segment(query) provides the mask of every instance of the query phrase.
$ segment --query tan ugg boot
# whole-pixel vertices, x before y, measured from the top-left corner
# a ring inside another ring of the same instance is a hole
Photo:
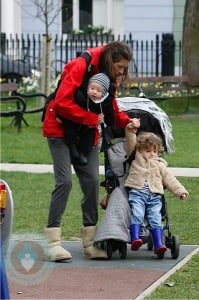
[[[84,249],[84,252],[85,258],[92,259],[108,259],[107,253],[102,249],[93,245],[94,238],[96,233],[96,227],[94,226],[90,226],[86,227],[83,227],[81,230],[82,241]]]
[[[72,258],[71,253],[64,249],[61,245],[61,231],[60,227],[53,227],[49,228],[45,228],[45,230],[44,231],[47,242],[47,247],[46,247],[44,255],[44,259],[48,261],[56,261],[67,260]]]

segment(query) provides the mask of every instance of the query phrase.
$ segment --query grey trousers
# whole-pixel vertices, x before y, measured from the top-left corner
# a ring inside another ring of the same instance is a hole
[[[68,199],[72,186],[72,175],[71,164],[70,151],[63,138],[48,138],[48,144],[52,158],[53,162],[55,182],[55,187],[52,192],[51,197],[47,227],[59,227],[60,225],[62,216],[65,210]],[[96,226],[98,219],[98,211],[99,189],[99,155],[97,147],[93,147],[90,152],[86,155],[88,162],[86,165],[73,164],[77,176],[78,176],[81,189],[83,193],[83,197],[81,201],[82,217],[84,226]]]

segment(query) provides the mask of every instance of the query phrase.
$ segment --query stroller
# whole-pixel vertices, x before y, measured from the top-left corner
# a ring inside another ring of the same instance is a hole
[[[107,127],[102,130],[103,140],[102,149],[104,153],[105,179],[101,184],[105,189],[109,199],[104,216],[96,234],[94,243],[106,251],[109,259],[111,259],[113,252],[118,250],[120,259],[125,259],[127,255],[127,244],[131,242],[129,229],[131,216],[130,209],[128,202],[128,196],[124,187],[124,182],[128,173],[128,165],[125,150],[125,134],[124,129],[117,129],[113,127]],[[169,154],[174,153],[174,142],[172,134],[172,126],[166,113],[161,109],[152,101],[145,98],[126,97],[124,98],[118,98],[118,105],[121,110],[126,112],[132,118],[140,118],[141,126],[138,131],[150,131],[160,136],[162,139],[165,151]],[[170,249],[172,258],[177,259],[179,255],[179,246],[180,244],[178,236],[174,235],[172,236],[167,208],[167,204],[163,195],[162,200],[162,207],[161,211],[164,233],[164,239],[166,247]],[[142,226],[141,237],[143,244],[147,244],[147,250],[152,251],[154,246],[147,219]],[[157,258],[161,259],[164,258],[164,253],[157,254]]]

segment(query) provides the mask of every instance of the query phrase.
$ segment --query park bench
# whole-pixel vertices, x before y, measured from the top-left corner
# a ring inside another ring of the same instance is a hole
[[[12,94],[13,91],[19,87],[16,83],[1,83],[0,86],[1,90],[1,94],[0,101],[1,105],[0,116],[3,117],[13,117],[12,122],[11,120],[10,126],[13,125],[17,126],[18,132],[22,131],[21,130],[21,124],[23,119],[23,115],[25,112],[26,108],[26,104],[22,97],[18,96]]]
[[[124,93],[131,92],[137,92],[137,95],[143,94],[146,97],[151,99],[152,100],[168,99],[174,97],[178,98],[186,96],[189,96],[194,87],[193,87],[189,84],[189,80],[188,76],[184,75],[182,76],[165,76],[143,77],[131,77],[129,82],[121,87],[122,92]]]
[[[23,98],[26,104],[26,109],[24,113],[24,114],[28,114],[41,113],[43,112],[44,105],[47,98],[47,97],[45,94],[41,93],[27,94],[23,94],[19,92],[17,90],[12,92],[13,95],[18,96]],[[25,119],[24,117],[23,120],[27,127],[29,125]]]
[[[147,76],[143,77],[135,76],[130,77],[129,81],[120,85],[118,89],[118,97],[138,97],[147,98],[155,102],[165,110],[172,112],[176,112],[185,113],[196,108],[199,97],[199,86],[193,86],[190,82],[188,76],[184,75],[180,76]]]
[[[182,107],[184,112],[188,111],[190,105],[190,101],[194,99],[198,99],[198,87],[194,87],[190,85],[188,76],[184,75],[182,76],[165,76],[143,77],[131,77],[128,83],[122,84],[119,89],[122,96],[126,96],[139,97],[147,98],[154,101],[159,101],[157,102],[163,101],[168,103],[168,100],[174,100],[178,101],[181,100]]]
[[[25,126],[29,126],[29,125],[24,116],[24,115],[28,114],[41,113],[43,110],[44,104],[46,100],[47,96],[46,95],[42,93],[24,94],[23,94],[18,91],[19,89],[19,85],[15,83],[1,83],[1,95],[4,95],[0,98],[5,99],[5,94],[7,93],[6,97],[8,102],[21,99],[25,102],[25,108],[23,109],[23,113],[21,116],[20,122],[18,122],[19,127],[20,125],[20,131],[21,129],[21,123],[22,121],[27,125]],[[10,112],[7,116],[15,115],[17,114],[15,110],[11,111]],[[6,116],[5,111],[1,111],[1,116]],[[11,124],[15,124],[14,120]]]

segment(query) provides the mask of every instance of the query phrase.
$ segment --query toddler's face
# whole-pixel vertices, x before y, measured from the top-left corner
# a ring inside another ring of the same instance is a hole
[[[152,159],[158,157],[159,154],[157,149],[153,148],[148,148],[150,149],[145,149],[141,150],[141,152],[143,155],[144,156],[148,159]]]
[[[93,101],[101,99],[103,96],[103,89],[102,85],[93,81],[94,82],[90,82],[90,84],[89,84],[87,93],[89,98],[91,98]]]

